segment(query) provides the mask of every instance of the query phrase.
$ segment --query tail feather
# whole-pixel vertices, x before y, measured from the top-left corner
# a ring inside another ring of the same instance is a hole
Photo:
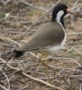
[[[24,51],[22,51],[14,50],[13,53],[15,58],[17,58],[21,57],[24,53]]]
[[[4,58],[11,59],[12,57],[17,58],[21,57],[24,53],[24,51],[14,50],[13,52],[11,51],[6,52],[1,54],[1,57]]]

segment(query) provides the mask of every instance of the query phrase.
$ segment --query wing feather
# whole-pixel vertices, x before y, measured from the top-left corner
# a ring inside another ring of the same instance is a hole
[[[29,51],[36,50],[41,48],[45,48],[49,46],[53,46],[53,45],[61,43],[61,42],[64,38],[64,32],[61,26],[57,23],[53,22],[50,22],[44,25],[39,29],[38,29],[36,33],[34,33],[34,35],[30,38],[28,42],[26,43],[20,48],[17,50],[24,51]],[[61,38],[60,36],[61,34]]]

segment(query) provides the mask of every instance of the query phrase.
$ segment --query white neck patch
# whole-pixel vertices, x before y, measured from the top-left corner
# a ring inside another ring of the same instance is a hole
[[[66,33],[65,36],[62,42],[60,43],[62,44],[52,46],[48,49],[50,52],[54,52],[54,51],[62,49],[65,44],[66,38]],[[64,13],[64,11],[62,10],[58,12],[56,17],[56,21],[60,24],[64,31],[65,34],[65,30],[60,20]]]
[[[63,16],[64,12],[62,9],[61,11],[60,11],[57,13],[56,20],[62,27],[63,29],[63,26],[60,21],[61,17]]]

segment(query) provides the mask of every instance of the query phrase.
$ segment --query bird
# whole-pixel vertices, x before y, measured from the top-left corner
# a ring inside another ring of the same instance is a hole
[[[56,52],[54,51],[59,50],[63,48],[65,44],[66,40],[66,37],[65,28],[66,30],[64,22],[64,17],[69,13],[67,5],[63,4],[59,4],[55,6],[52,11],[52,15],[51,20],[43,25],[39,28],[38,29],[28,40],[26,43],[17,49],[13,50],[13,52],[12,52],[15,58],[18,58],[22,56],[25,52],[37,50],[46,50],[50,52]]]

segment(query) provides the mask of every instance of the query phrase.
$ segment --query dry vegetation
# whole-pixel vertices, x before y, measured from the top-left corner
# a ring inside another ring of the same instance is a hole
[[[49,58],[42,57],[41,59],[45,62],[44,63],[38,60],[37,59],[35,55],[34,57],[35,52],[31,52],[27,53],[22,57],[19,59],[14,60],[14,59],[9,60],[8,61],[6,56],[5,55],[3,60],[3,58],[0,58],[0,90],[82,90],[82,45],[82,6],[80,7],[81,12],[77,14],[71,19],[65,19],[66,26],[67,40],[66,44],[66,48],[65,50],[61,50],[54,54],[55,55],[48,54]],[[1,53],[12,50],[12,48],[16,48],[26,42],[28,39],[36,30],[38,28],[43,24],[44,24],[50,20],[51,11],[45,15],[43,15],[47,10],[55,4],[58,0],[4,0],[0,1],[0,51]],[[61,2],[66,3],[69,7],[73,7],[75,3],[75,2],[79,1],[78,3],[82,5],[82,4],[82,0],[60,0]],[[43,16],[39,21],[38,19],[42,14]],[[22,36],[24,37],[20,40],[21,37]],[[20,42],[16,45],[19,40]],[[36,23],[36,20],[38,20],[37,23]],[[34,25],[35,23],[37,24],[35,25]],[[35,53],[38,54],[38,52]],[[4,2],[1,1],[6,1]]]

